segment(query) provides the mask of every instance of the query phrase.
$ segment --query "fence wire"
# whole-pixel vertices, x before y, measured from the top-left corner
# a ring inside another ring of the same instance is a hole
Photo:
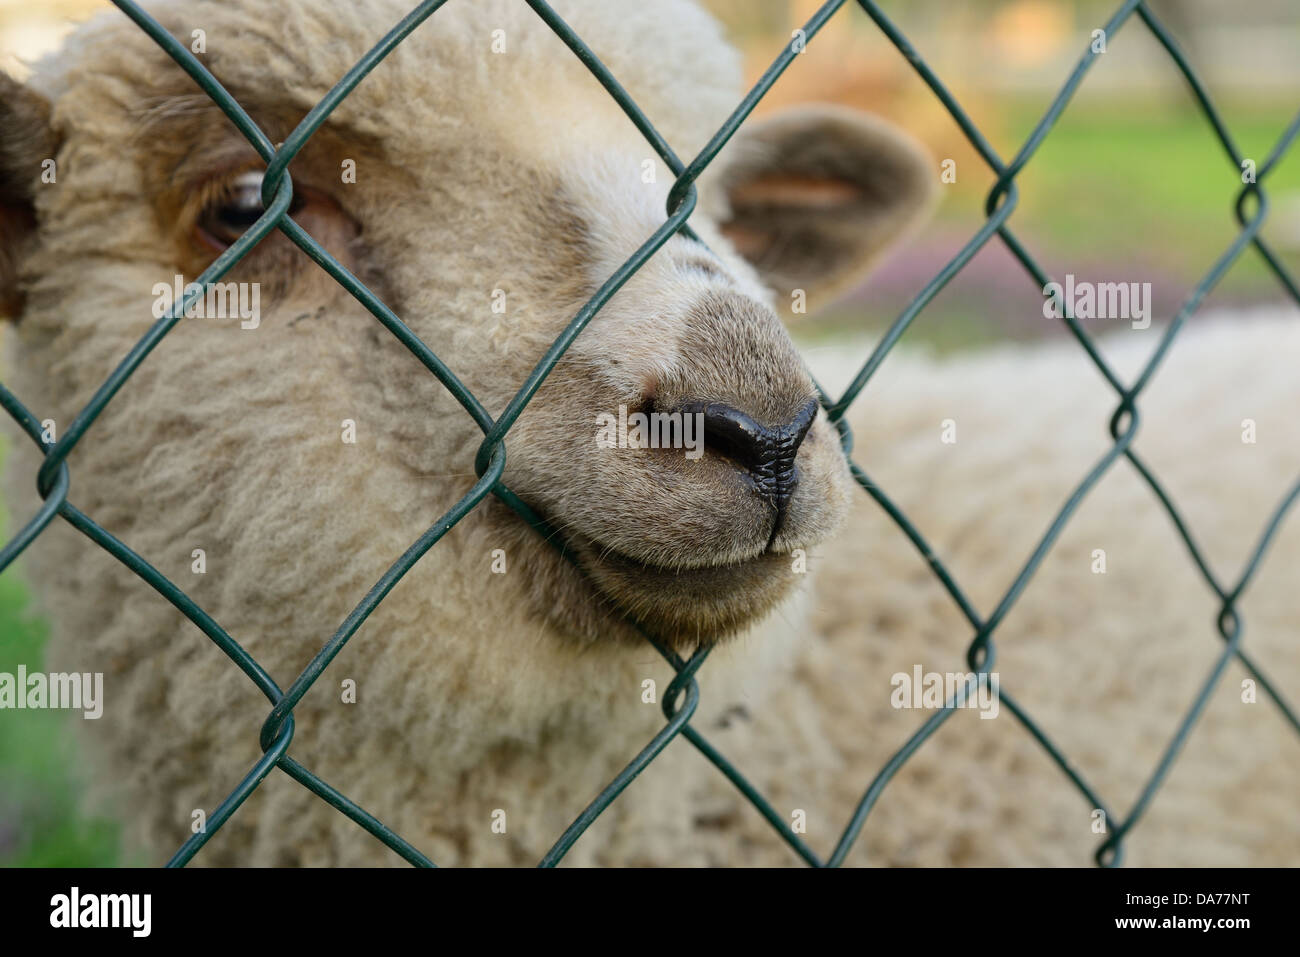
[[[293,709],[391,589],[430,548],[491,493],[554,542],[547,524],[503,483],[506,434],[570,345],[622,285],[676,232],[693,235],[687,221],[696,204],[695,181],[798,54],[798,44],[788,44],[699,153],[685,165],[594,52],[543,0],[524,0],[590,70],[677,178],[668,197],[665,221],[577,312],[496,419],[407,325],[288,215],[294,189],[286,168],[336,107],[393,49],[447,1],[425,0],[386,34],[306,116],[278,149],[200,61],[132,0],[112,2],[157,43],[224,112],[267,164],[261,189],[265,213],[200,275],[194,289],[153,325],[103,383],[57,442],[44,442],[38,418],[0,383],[0,404],[45,452],[36,480],[43,507],[0,552],[0,572],[59,516],[146,581],[211,639],[269,699],[272,707],[260,731],[261,758],[208,818],[206,829],[184,841],[167,866],[186,865],[276,767],[416,866],[435,866],[419,850],[288,754],[294,733]],[[283,232],[404,344],[460,403],[485,434],[474,463],[478,480],[464,497],[415,541],[374,585],[286,691],[250,655],[178,586],[67,500],[70,478],[66,459],[120,388],[199,297],[275,228]],[[852,474],[920,553],[973,629],[965,663],[977,677],[988,674],[996,658],[994,634],[1084,498],[1118,459],[1125,458],[1144,479],[1181,536],[1189,555],[1220,604],[1216,625],[1223,647],[1129,811],[1120,817],[1002,685],[1001,699],[1090,804],[1115,824],[1093,855],[1103,867],[1122,864],[1124,839],[1144,815],[1231,659],[1239,660],[1300,734],[1298,714],[1241,647],[1243,620],[1236,603],[1256,572],[1281,522],[1300,496],[1300,478],[1276,506],[1237,580],[1227,585],[1213,574],[1177,506],[1132,446],[1141,421],[1138,402],[1184,323],[1248,246],[1253,247],[1293,300],[1300,304],[1300,288],[1259,234],[1270,208],[1262,183],[1300,133],[1299,112],[1235,199],[1234,213],[1241,231],[1189,294],[1134,382],[1128,386],[1110,368],[1060,295],[1054,295],[1063,323],[1114,390],[1118,403],[1107,427],[1114,443],[1075,487],[990,615],[982,617],[916,527],[850,457]],[[996,234],[1041,291],[1051,280],[1007,225],[1018,199],[1016,180],[1065,109],[1098,55],[1089,47],[1011,162],[1004,162],[909,41],[871,0],[856,3],[909,62],[996,177],[985,204],[986,223],[904,308],[837,402],[818,389],[849,457],[853,439],[844,414],[912,323],[938,293]],[[684,659],[645,635],[676,672],[662,701],[666,724],[573,821],[539,863],[554,867],[586,830],[677,735],[685,738],[725,775],[801,859],[812,866],[837,866],[845,860],[884,789],[904,764],[955,711],[962,689],[908,738],[872,779],[828,859],[814,853],[757,789],[690,721],[700,701],[695,675],[710,654],[707,647]],[[1125,0],[1102,27],[1109,40],[1136,15],[1170,56],[1212,128],[1236,177],[1245,162],[1204,87],[1167,29],[1141,0]],[[806,44],[847,0],[829,0],[801,29]]]

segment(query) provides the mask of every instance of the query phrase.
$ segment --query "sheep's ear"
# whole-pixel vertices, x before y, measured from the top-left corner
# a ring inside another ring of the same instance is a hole
[[[35,192],[42,180],[44,160],[53,158],[56,142],[51,125],[49,103],[29,88],[0,72],[0,318],[17,319],[22,307],[18,278],[20,267],[34,237],[36,223],[34,209]]]
[[[803,290],[808,303],[823,302],[860,280],[880,253],[925,218],[932,205],[939,170],[908,135],[880,118],[844,107],[821,105],[793,109],[747,125],[737,134],[719,182],[729,201],[731,217],[720,225],[723,233],[776,293],[777,302],[789,310],[796,290]]]

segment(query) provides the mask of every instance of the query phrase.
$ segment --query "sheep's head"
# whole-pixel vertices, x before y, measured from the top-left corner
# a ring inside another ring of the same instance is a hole
[[[850,482],[839,443],[775,308],[824,298],[859,277],[873,257],[918,217],[930,193],[926,161],[910,142],[878,119],[826,106],[748,122],[702,178],[690,224],[699,240],[676,234],[637,271],[574,342],[507,436],[506,484],[553,526],[564,557],[496,502],[481,517],[524,554],[539,614],[569,636],[629,635],[626,615],[676,647],[728,635],[769,610],[799,581],[792,555],[831,534],[845,511]],[[412,35],[340,106],[292,164],[295,220],[387,303],[497,415],[575,313],[664,221],[672,175],[599,84],[523,3],[451,3]],[[148,292],[177,274],[191,280],[260,215],[260,159],[232,124],[149,39],[118,15],[82,31],[57,64],[39,70],[34,89],[4,87],[3,199],[7,208],[4,286],[25,340],[48,346],[92,302],[96,322],[136,336],[150,323]],[[284,236],[272,233],[225,278],[259,285],[261,313],[253,330],[233,322],[183,334],[249,376],[285,374],[284,361],[328,365],[348,381],[384,451],[413,475],[470,471],[481,433],[406,350]],[[159,6],[160,21],[178,38],[204,30],[203,61],[277,143],[407,6],[404,0],[294,0],[276,6],[196,0]],[[683,156],[700,147],[739,100],[737,60],[709,19],[689,3],[664,4],[630,18],[594,4],[557,4]],[[41,184],[42,160],[58,159],[58,186]],[[307,408],[313,396],[304,386],[285,400]]]

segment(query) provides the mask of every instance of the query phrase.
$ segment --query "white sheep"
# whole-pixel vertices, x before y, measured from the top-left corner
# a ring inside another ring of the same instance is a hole
[[[627,616],[681,652],[718,644],[701,670],[696,728],[758,786],[801,839],[826,859],[873,775],[932,712],[893,707],[896,674],[961,671],[973,630],[909,541],[852,481],[824,412],[799,443],[812,384],[773,310],[800,289],[817,303],[846,286],[929,208],[939,170],[904,136],[877,120],[835,108],[813,108],[748,123],[701,180],[692,238],[672,237],[579,335],[507,436],[504,482],[551,523],[573,563],[493,497],[476,507],[397,584],[296,707],[291,756],[442,864],[535,863],[596,793],[658,732],[671,671]],[[184,318],[132,375],[70,456],[70,501],[186,591],[286,689],[394,560],[473,486],[481,430],[418,359],[283,236],[271,235],[225,278],[259,290],[257,317]],[[292,165],[295,219],[407,323],[496,416],[580,306],[663,223],[672,174],[591,74],[523,2],[449,3],[403,42],[334,112]],[[89,22],[24,85],[0,83],[0,195],[7,224],[0,282],[13,317],[6,385],[61,433],[155,319],[152,306],[177,275],[189,282],[258,215],[258,154],[142,31],[115,13]],[[1115,814],[1126,815],[1223,646],[1213,627],[1219,608],[1151,492],[1121,460],[1085,500],[995,635],[1000,685],[1040,723]],[[1106,450],[1117,397],[1075,343],[936,361],[903,352],[890,356],[851,411],[857,461],[928,539],[982,616],[991,612],[1067,496]],[[120,563],[58,519],[24,554],[26,575],[52,622],[49,669],[105,673],[103,719],[82,723],[92,794],[116,809],[132,851],[164,861],[257,761],[268,701],[204,634]],[[1298,469],[1295,317],[1195,317],[1142,397],[1137,449],[1170,491],[1212,564],[1229,584]],[[958,709],[886,787],[846,861],[857,864],[1085,863],[1111,830],[1002,703],[996,719]],[[1234,661],[1144,816],[1123,843],[1129,863],[1296,863],[1300,736]],[[150,7],[174,37],[205,30],[204,62],[276,144],[409,6],[404,0],[286,0],[278,4],[186,0]],[[700,149],[741,98],[739,58],[691,1],[556,3],[683,159]],[[792,850],[688,742],[677,738],[594,824],[565,861],[607,864],[795,864]],[[392,851],[276,770],[194,858],[222,864],[398,863]],[[1284,691],[1297,684],[1295,575],[1300,535],[1285,523],[1240,604],[1247,650]],[[597,446],[597,416],[631,411],[706,411],[706,452]],[[10,506],[19,520],[35,512],[38,451],[24,437],[9,462]],[[1130,380],[1163,330],[1118,329],[1101,347]],[[866,350],[809,359],[819,375],[841,387]],[[57,182],[41,183],[42,160],[56,160]]]

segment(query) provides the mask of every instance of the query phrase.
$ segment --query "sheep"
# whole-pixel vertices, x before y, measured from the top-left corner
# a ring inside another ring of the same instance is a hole
[[[852,480],[827,414],[808,410],[814,382],[777,316],[797,292],[816,306],[851,285],[933,207],[938,168],[906,135],[877,119],[838,108],[811,107],[748,123],[700,181],[692,230],[669,240],[582,331],[506,437],[505,483],[551,524],[561,551],[493,497],[469,513],[400,580],[297,706],[291,755],[441,864],[533,864],[600,788],[660,729],[671,671],[644,634],[681,654],[708,647],[693,724],[756,783],[817,853],[828,854],[874,773],[929,714],[893,706],[895,674],[962,670],[972,631],[914,548]],[[472,487],[481,430],[413,355],[281,235],[269,236],[225,278],[259,289],[259,316],[184,318],[137,370],[69,458],[72,502],[184,589],[286,688],[397,556]],[[450,3],[410,36],[340,106],[292,165],[295,220],[365,283],[498,415],[572,315],[663,221],[672,175],[575,56],[520,2]],[[24,86],[4,81],[1,116],[7,383],[43,419],[65,426],[152,322],[160,291],[191,280],[259,214],[259,157],[154,43],[118,14],[87,23]],[[1085,501],[996,634],[998,676],[1120,814],[1128,809],[1220,649],[1213,602],[1154,497],[1121,460]],[[889,358],[850,414],[858,460],[913,519],[983,614],[995,605],[1065,497],[1106,448],[1115,397],[1076,345],[1053,344],[940,361],[902,352]],[[82,723],[90,801],[116,810],[133,860],[164,861],[257,760],[267,700],[209,639],[120,563],[57,522],[24,553],[24,570],[52,625],[49,668],[105,673],[103,719]],[[1296,380],[1276,357],[1300,347],[1295,317],[1193,318],[1143,399],[1138,447],[1177,498],[1216,569],[1240,564],[1294,470]],[[1102,840],[1095,811],[1005,709],[992,721],[960,708],[900,770],[847,857],[847,864],[1083,864]],[[1234,662],[1124,852],[1133,864],[1295,863],[1297,737],[1263,693],[1251,704]],[[204,62],[277,143],[408,6],[401,0],[284,0],[270,18],[261,3],[184,0],[150,8],[174,37],[205,30]],[[645,3],[556,3],[682,157],[695,154],[740,99],[739,58],[692,0]],[[572,864],[791,864],[799,860],[701,754],[677,738],[568,852]],[[398,864],[397,856],[287,776],[275,771],[195,857],[200,865]],[[1285,524],[1240,605],[1250,650],[1284,689],[1295,685],[1293,576],[1300,540]],[[597,446],[597,421],[620,411],[700,416],[706,451]],[[15,515],[34,511],[38,450],[16,440],[7,473]],[[1101,347],[1130,377],[1155,343],[1160,327],[1114,331]],[[811,355],[818,378],[843,386],[845,357]],[[44,159],[55,159],[56,183],[40,182]]]

